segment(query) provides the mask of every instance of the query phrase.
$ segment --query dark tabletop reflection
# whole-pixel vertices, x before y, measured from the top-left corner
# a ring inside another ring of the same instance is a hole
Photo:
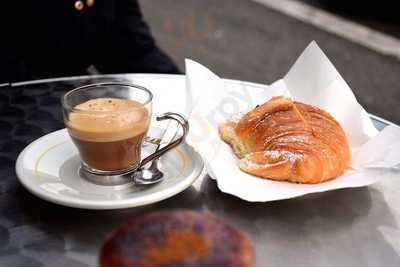
[[[371,263],[371,259],[377,256],[384,258],[388,266],[399,266],[400,258],[392,245],[387,242],[380,230],[381,226],[399,228],[381,192],[373,189],[361,188],[345,189],[310,195],[288,200],[265,203],[250,203],[223,193],[217,189],[216,182],[210,179],[205,179],[201,185],[202,197],[202,202],[209,211],[217,214],[221,217],[243,230],[253,241],[258,266],[265,266],[262,262],[268,261],[274,266],[281,266],[282,262],[290,266],[331,266],[333,258],[338,266],[381,266],[379,262]],[[369,253],[374,250],[374,254]]]

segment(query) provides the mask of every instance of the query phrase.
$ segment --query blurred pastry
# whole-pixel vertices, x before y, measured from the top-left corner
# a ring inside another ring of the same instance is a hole
[[[128,222],[112,233],[105,241],[101,249],[99,262],[101,267],[170,267],[174,266],[185,267],[205,267],[209,266],[228,267],[252,267],[252,250],[249,240],[240,232],[212,215],[198,212],[179,210],[168,212],[157,212],[133,219]]]
[[[348,167],[350,159],[350,151],[346,136],[340,124],[328,113],[316,107],[291,100],[284,97],[274,97],[269,101],[257,107],[238,119],[229,121],[221,125],[219,129],[221,138],[232,147],[234,152],[240,159],[239,169],[250,174],[263,178],[300,183],[320,183],[337,177]]]

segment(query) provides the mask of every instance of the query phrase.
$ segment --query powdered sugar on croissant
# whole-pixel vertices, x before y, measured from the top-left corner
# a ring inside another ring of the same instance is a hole
[[[221,138],[232,147],[235,153],[240,159],[240,169],[253,175],[269,179],[302,183],[317,183],[332,179],[341,174],[349,166],[350,154],[347,139],[343,130],[337,121],[328,113],[318,108],[283,97],[275,97],[245,114],[238,120],[229,121],[221,125],[219,129]]]

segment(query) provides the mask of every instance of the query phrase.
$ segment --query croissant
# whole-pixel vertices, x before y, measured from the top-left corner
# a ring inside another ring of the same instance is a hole
[[[243,171],[262,178],[299,183],[320,183],[337,177],[348,167],[350,159],[350,151],[346,136],[340,124],[328,113],[318,108],[280,96],[276,97],[252,110],[238,119],[225,122],[219,128],[219,133],[222,140],[231,145],[234,152],[240,159],[239,167]]]

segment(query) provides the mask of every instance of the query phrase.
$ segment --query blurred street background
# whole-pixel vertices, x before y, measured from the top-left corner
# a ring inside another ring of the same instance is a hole
[[[244,80],[268,84],[283,77],[306,46],[313,40],[317,42],[352,88],[361,104],[371,113],[400,124],[400,34],[399,11],[400,1],[345,1],[323,0],[160,0],[141,0],[142,11],[160,46],[170,54],[184,72],[184,58],[191,58],[205,65],[221,77]]]

